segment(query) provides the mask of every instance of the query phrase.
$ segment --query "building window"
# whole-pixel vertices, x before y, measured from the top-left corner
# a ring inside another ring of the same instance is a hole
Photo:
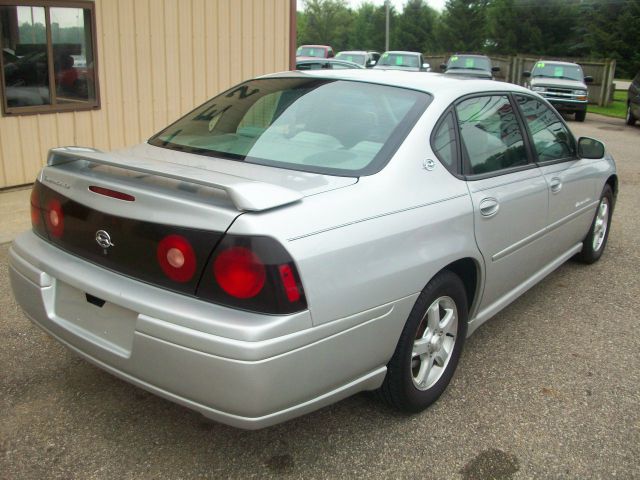
[[[99,99],[94,6],[93,2],[77,1],[73,2],[49,0],[37,1],[15,1],[0,0],[0,38],[2,77],[0,92],[4,114],[22,114],[85,110],[99,107]]]

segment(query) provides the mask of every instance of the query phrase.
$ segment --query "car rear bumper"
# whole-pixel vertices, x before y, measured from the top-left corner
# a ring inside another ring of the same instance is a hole
[[[363,390],[380,387],[386,373],[386,365],[417,295],[318,326],[311,325],[308,312],[285,317],[261,316],[210,304],[133,280],[79,259],[51,245],[29,232],[17,238],[10,250],[10,279],[16,299],[28,317],[46,332],[94,364],[125,380],[165,398],[195,410],[214,420],[241,428],[258,429],[307,413]]]

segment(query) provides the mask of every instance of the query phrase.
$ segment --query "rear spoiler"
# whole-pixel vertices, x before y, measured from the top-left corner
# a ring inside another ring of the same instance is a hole
[[[184,165],[151,159],[139,160],[134,161],[117,153],[106,153],[92,148],[76,147],[62,147],[49,150],[47,165],[54,166],[77,161],[84,161],[117,167],[146,174],[164,177],[223,190],[228,196],[237,209],[241,211],[262,211],[296,202],[302,199],[303,195],[296,191],[272,184],[250,180],[240,177]]]

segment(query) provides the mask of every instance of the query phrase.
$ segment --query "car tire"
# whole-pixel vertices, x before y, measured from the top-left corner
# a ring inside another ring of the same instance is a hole
[[[583,122],[585,121],[587,112],[585,111],[575,112],[575,120],[579,122]]]
[[[582,251],[575,257],[580,261],[587,264],[591,264],[599,260],[602,255],[606,245],[610,229],[610,225],[613,208],[613,195],[611,187],[607,184],[604,188],[590,229],[587,235],[583,241],[583,246]]]
[[[437,275],[428,283],[419,296],[408,318],[393,355],[387,366],[387,374],[378,394],[388,404],[394,408],[406,412],[418,412],[426,408],[437,400],[450,382],[458,363],[466,337],[468,317],[468,308],[465,288],[459,277],[450,271],[443,271]]]
[[[631,106],[628,102],[627,108],[626,119],[626,124],[630,126],[636,125],[635,124],[638,119],[634,116],[632,112]]]

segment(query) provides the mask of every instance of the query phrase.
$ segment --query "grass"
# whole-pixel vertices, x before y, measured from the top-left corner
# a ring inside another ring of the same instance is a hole
[[[602,107],[594,105],[588,105],[588,112],[604,115],[606,116],[624,119],[626,115],[627,90],[616,90],[614,93],[614,100],[608,107]]]

